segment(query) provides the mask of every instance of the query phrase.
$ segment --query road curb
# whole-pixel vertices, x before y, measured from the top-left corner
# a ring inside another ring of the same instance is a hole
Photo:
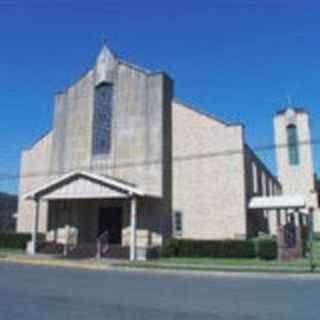
[[[119,270],[137,272],[157,273],[174,274],[179,274],[183,275],[190,274],[194,275],[213,276],[238,277],[266,278],[280,278],[303,279],[309,279],[311,280],[316,279],[320,280],[320,273],[312,273],[305,271],[295,271],[291,270],[287,272],[283,270],[272,270],[274,271],[266,270],[226,269],[220,268],[214,269],[184,268],[162,267],[156,266],[158,267],[131,266],[128,264],[113,264],[113,270]]]
[[[9,263],[13,263],[38,266],[61,267],[66,268],[83,269],[87,270],[104,271],[110,270],[110,266],[105,264],[103,265],[92,264],[80,262],[68,261],[54,259],[50,260],[46,259],[30,259],[26,258],[10,257],[0,257],[0,262]]]
[[[6,256],[7,257],[0,256],[0,263],[11,263],[27,265],[40,266],[54,267],[86,270],[99,271],[108,271],[112,270],[116,271],[137,272],[142,272],[152,274],[159,274],[188,275],[205,276],[238,277],[263,278],[284,278],[313,280],[314,279],[320,279],[320,273],[296,272],[288,272],[280,271],[282,272],[259,270],[258,271],[252,270],[236,270],[219,268],[210,270],[206,269],[183,268],[161,267],[151,267],[135,266],[127,264],[102,264],[83,262],[69,261],[58,259],[42,259]]]

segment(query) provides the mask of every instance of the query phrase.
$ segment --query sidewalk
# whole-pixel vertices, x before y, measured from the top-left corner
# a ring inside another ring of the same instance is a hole
[[[85,269],[90,270],[103,271],[110,270],[112,261],[101,260],[95,259],[81,259],[77,260],[65,259],[61,257],[46,255],[37,255],[33,256],[27,255],[17,255],[11,254],[13,255],[0,256],[0,262],[7,263],[15,263],[42,266],[63,267],[68,268]]]
[[[320,277],[319,271],[311,273],[307,268],[292,268],[278,267],[266,268],[262,266],[245,266],[207,265],[182,264],[166,263],[159,263],[154,261],[144,262],[133,262],[110,259],[105,259],[101,260],[93,258],[89,259],[69,259],[58,256],[42,255],[38,254],[34,256],[26,255],[21,255],[9,254],[5,256],[0,256],[0,263],[15,263],[28,265],[69,268],[100,271],[120,270],[118,271],[128,271],[154,272],[158,273],[161,272],[177,274],[179,273],[183,274],[188,273],[192,274],[215,275],[221,274],[226,275],[248,275],[257,276],[268,275],[273,276],[277,275],[281,276],[298,276],[298,275],[316,278]]]

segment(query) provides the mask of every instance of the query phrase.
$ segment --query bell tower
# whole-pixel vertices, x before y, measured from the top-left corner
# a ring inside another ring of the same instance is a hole
[[[317,196],[315,192],[315,181],[311,137],[309,115],[304,109],[300,108],[289,107],[287,109],[277,112],[274,117],[274,133],[276,148],[276,160],[277,164],[278,178],[282,186],[282,190],[284,195],[297,194],[303,194],[306,199],[308,207],[313,207],[316,211],[318,207]],[[317,224],[318,219],[314,219]],[[320,225],[316,228],[319,229]]]

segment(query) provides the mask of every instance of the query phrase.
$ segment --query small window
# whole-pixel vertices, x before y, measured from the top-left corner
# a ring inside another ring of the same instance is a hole
[[[288,151],[289,161],[290,165],[299,165],[299,155],[298,136],[297,127],[294,125],[289,125],[287,128],[288,149]]]
[[[275,183],[272,183],[272,187],[271,191],[272,189],[272,193],[273,197],[275,195],[277,195],[277,188]]]
[[[273,182],[271,178],[270,177],[269,182],[268,195],[274,195],[273,186]]]
[[[258,177],[257,166],[255,162],[252,162],[252,170],[253,186],[253,193],[256,194],[258,193]]]
[[[67,206],[67,201],[61,200],[63,201],[59,201],[58,203],[59,209],[61,212],[66,212],[68,207]]]
[[[262,195],[266,196],[267,194],[267,178],[265,172],[262,172],[261,175],[262,192]]]
[[[181,211],[175,211],[173,215],[173,232],[174,236],[181,236],[183,231],[182,213]]]

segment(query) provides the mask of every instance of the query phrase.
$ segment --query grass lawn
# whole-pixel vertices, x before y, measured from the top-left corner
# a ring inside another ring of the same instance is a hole
[[[244,266],[271,267],[284,267],[288,268],[293,267],[309,267],[309,258],[298,259],[291,261],[287,261],[285,262],[277,260],[273,260],[269,261],[256,258],[162,258],[158,260],[158,263],[163,264],[175,264],[180,265],[187,264],[199,266],[202,265],[203,267],[212,265],[219,266]],[[320,268],[320,241],[315,241],[313,250],[314,254],[314,261]]]
[[[19,249],[4,248],[0,248],[0,256],[13,255],[21,255],[25,254],[25,250]]]
[[[310,267],[308,258],[299,259],[291,261],[285,262],[277,260],[273,260],[269,261],[256,258],[212,258],[190,257],[175,257],[171,258],[163,258],[141,262],[129,263],[128,266],[148,268],[162,268],[204,270],[221,270],[225,269],[236,270],[262,270],[271,271],[284,270],[307,271]],[[316,241],[314,244],[314,263],[318,265],[317,271],[320,271],[320,241]]]
[[[161,258],[157,263],[164,264],[187,264],[208,266],[213,265],[217,265],[222,266],[220,265],[233,266],[267,266],[265,267],[274,266],[303,266],[308,264],[308,261],[305,259],[299,259],[294,261],[286,262],[282,262],[277,260],[273,260],[269,261],[256,258],[250,258],[252,259],[246,258]]]

